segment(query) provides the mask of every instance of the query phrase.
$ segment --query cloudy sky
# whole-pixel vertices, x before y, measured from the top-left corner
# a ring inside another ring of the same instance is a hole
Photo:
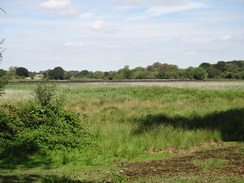
[[[51,69],[57,66],[61,66],[66,70],[77,70],[104,71],[117,70],[127,65],[132,69],[138,66],[146,67],[156,62],[175,64],[182,68],[192,66],[196,67],[203,62],[216,63],[217,61],[244,60],[244,0],[0,0],[0,7],[5,10],[7,14],[2,11],[0,15],[0,38],[5,38],[4,48],[6,48],[0,68],[7,69],[11,66],[25,67],[31,71],[37,71]]]

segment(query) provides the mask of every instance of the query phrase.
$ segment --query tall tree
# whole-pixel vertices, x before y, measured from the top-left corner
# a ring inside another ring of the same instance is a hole
[[[52,70],[49,72],[49,75],[51,79],[59,80],[63,80],[65,77],[65,72],[63,68],[58,66],[59,67],[56,67]]]
[[[29,76],[29,72],[26,68],[22,67],[18,67],[16,70],[15,74],[19,76],[29,77],[27,76]]]

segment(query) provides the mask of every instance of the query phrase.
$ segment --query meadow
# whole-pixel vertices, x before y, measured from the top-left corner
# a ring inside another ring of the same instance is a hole
[[[68,175],[75,180],[93,181],[116,180],[123,182],[124,178],[128,180],[118,167],[122,166],[123,162],[133,162],[148,161],[158,159],[163,159],[183,153],[190,153],[202,147],[224,146],[226,144],[234,142],[243,147],[244,133],[244,81],[232,81],[220,82],[182,82],[114,83],[57,83],[58,93],[63,96],[65,109],[72,111],[81,115],[84,120],[85,125],[93,135],[96,143],[96,152],[91,152],[85,156],[77,152],[61,153],[56,152],[49,155],[54,163],[49,166],[49,170],[40,164],[36,167],[31,167],[25,166],[24,170],[21,166],[16,166],[14,170],[3,169],[3,173],[10,178],[15,174],[37,174],[40,176],[46,175],[50,172],[64,176]],[[2,105],[6,103],[18,107],[26,105],[33,97],[33,92],[37,85],[33,83],[9,83],[6,88],[5,95],[1,97],[0,104]]]

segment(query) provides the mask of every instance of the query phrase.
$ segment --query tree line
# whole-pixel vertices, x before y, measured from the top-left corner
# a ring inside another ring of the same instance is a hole
[[[58,80],[84,79],[92,79],[115,80],[143,79],[192,79],[196,80],[211,79],[244,79],[244,60],[235,60],[233,61],[220,61],[215,64],[205,63],[207,62],[202,63],[197,67],[189,67],[185,69],[182,69],[175,65],[164,63],[156,62],[146,67],[137,67],[131,70],[128,65],[116,71],[105,71],[107,72],[99,71],[92,72],[94,71],[83,70],[79,71],[77,70],[65,71],[62,67],[58,66],[51,70],[47,70],[38,72],[30,72],[27,68],[21,67],[16,67],[12,66],[7,70],[0,69],[0,77],[8,77],[8,79],[23,79],[29,76],[31,79],[35,79],[35,77],[42,77],[47,79]]]

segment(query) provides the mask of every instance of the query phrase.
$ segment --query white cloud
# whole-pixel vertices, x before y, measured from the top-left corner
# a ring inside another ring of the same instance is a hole
[[[126,0],[129,2],[142,2],[147,1],[149,0]]]
[[[56,61],[60,61],[61,59],[61,57],[45,57],[47,58],[43,58],[42,60],[47,61],[52,61],[50,62],[54,61],[52,62]]]
[[[72,2],[72,0],[49,0],[49,1],[41,3],[40,6],[42,8],[48,10],[57,12],[61,15],[64,16],[71,15],[75,15],[77,14],[79,10],[78,9]]]
[[[74,42],[67,42],[69,43],[65,43],[64,46],[67,47],[75,47],[80,48],[84,47],[84,45],[80,43]]]
[[[184,5],[170,6],[153,6],[147,9],[143,14],[143,15],[131,18],[130,19],[130,20],[134,20],[147,19],[152,17],[157,16],[163,15],[175,12],[184,11],[193,9],[202,8],[206,8],[207,6],[205,4],[201,3],[196,3],[190,2]]]
[[[229,35],[223,35],[225,36],[221,36],[218,40],[225,41],[230,40],[232,37]]]
[[[111,44],[107,44],[106,47],[106,48],[111,49],[121,49],[122,48],[122,44],[118,43],[109,43]]]
[[[101,20],[97,20],[99,21],[95,21],[91,26],[91,29],[95,30],[99,30],[103,29],[104,25],[105,27],[105,22]]]
[[[83,13],[79,16],[82,18],[89,18],[93,16],[93,13],[89,12],[85,13]]]
[[[115,10],[130,10],[134,8],[131,6],[121,6],[119,7],[115,7]]]
[[[189,51],[185,53],[185,55],[194,56],[192,55],[197,55],[199,53],[195,51]]]

